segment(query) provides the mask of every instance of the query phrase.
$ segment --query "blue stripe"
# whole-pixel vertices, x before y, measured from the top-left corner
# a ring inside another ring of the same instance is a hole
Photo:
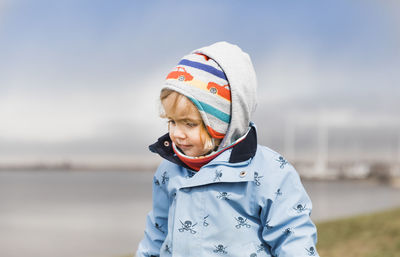
[[[184,59],[183,59],[177,64],[180,65],[184,65],[196,68],[210,73],[214,75],[227,81],[227,79],[224,72],[213,67],[208,65],[197,62],[192,61]]]
[[[212,106],[205,103],[189,97],[189,98],[196,106],[200,111],[203,111],[210,114],[214,116],[220,120],[224,122],[229,123],[231,118],[231,116],[219,110]]]

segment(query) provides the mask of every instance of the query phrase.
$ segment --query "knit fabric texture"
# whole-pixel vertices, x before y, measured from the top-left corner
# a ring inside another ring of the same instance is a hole
[[[176,67],[168,74],[162,90],[167,89],[173,90],[184,95],[192,101],[199,111],[203,121],[209,133],[213,138],[222,139],[226,135],[231,118],[231,97],[230,86],[227,78],[224,72],[221,68],[214,60],[203,54],[197,53],[193,53],[183,57]]]

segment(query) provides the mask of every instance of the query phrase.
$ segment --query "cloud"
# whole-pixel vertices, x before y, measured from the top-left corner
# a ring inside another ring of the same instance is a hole
[[[274,108],[288,110],[292,108],[302,108],[306,110],[344,108],[350,108],[360,111],[366,111],[376,113],[389,111],[398,114],[395,110],[400,110],[400,104],[397,100],[400,94],[399,88],[400,78],[396,71],[400,68],[400,61],[389,58],[366,62],[358,61],[351,52],[352,47],[343,50],[341,55],[333,57],[326,53],[315,51],[312,46],[304,46],[301,41],[290,41],[295,46],[288,47],[284,45],[274,49],[273,54],[264,55],[263,59],[258,61],[258,67],[256,66],[259,78],[260,103],[268,109]],[[373,94],[375,101],[370,101]]]
[[[4,46],[0,51],[3,57],[0,61],[0,119],[5,122],[0,123],[0,143],[3,147],[3,153],[12,152],[3,145],[14,146],[13,152],[56,152],[60,155],[68,153],[127,153],[146,148],[147,144],[165,132],[165,125],[158,116],[157,100],[159,87],[170,68],[174,66],[181,56],[198,47],[222,39],[237,43],[252,56],[259,79],[259,105],[255,119],[261,129],[260,140],[266,143],[283,139],[282,131],[288,116],[295,116],[298,122],[316,126],[319,114],[329,117],[331,126],[369,126],[373,124],[395,126],[399,120],[400,70],[399,29],[399,4],[394,0],[386,5],[371,2],[367,5],[344,1],[332,8],[322,7],[327,3],[309,6],[301,4],[290,10],[283,3],[257,8],[253,5],[232,4],[228,1],[214,5],[210,10],[206,4],[196,9],[192,3],[184,3],[171,9],[171,5],[160,2],[154,5],[142,4],[112,4],[112,10],[106,1],[89,10],[87,5],[78,1],[58,3],[55,12],[50,12],[46,0],[36,4],[12,4],[2,1],[0,5],[0,40]],[[1,21],[2,14],[7,14],[7,24]]]
[[[32,140],[40,142],[59,142],[96,137],[108,129],[112,128],[112,124],[119,122],[133,124],[138,127],[155,125],[152,121],[158,119],[158,110],[157,99],[159,86],[157,86],[160,82],[154,79],[149,78],[140,80],[140,85],[132,85],[132,87],[111,87],[100,89],[83,88],[78,90],[74,88],[70,89],[44,89],[38,88],[34,90],[9,90],[0,97],[0,119],[7,121],[0,126],[0,137],[18,140]],[[137,80],[130,83],[138,83]]]

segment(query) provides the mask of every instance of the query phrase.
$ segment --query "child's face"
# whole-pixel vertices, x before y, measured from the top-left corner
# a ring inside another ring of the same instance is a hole
[[[185,97],[176,98],[180,95],[174,92],[162,101],[162,102],[169,125],[169,134],[171,139],[180,150],[182,150],[186,156],[196,157],[204,155],[211,149],[205,149],[203,140],[200,135],[204,125],[199,112],[190,100]]]

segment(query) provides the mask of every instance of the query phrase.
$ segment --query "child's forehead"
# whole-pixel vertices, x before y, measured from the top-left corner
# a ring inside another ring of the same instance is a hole
[[[202,120],[199,112],[193,103],[187,98],[181,95],[177,94],[172,94],[163,100],[162,104],[163,104],[166,116],[173,118],[177,120]]]
[[[195,115],[191,114],[182,115],[174,113],[175,114],[169,115],[167,115],[167,117],[172,119],[176,121],[200,121],[202,120],[200,116]]]

